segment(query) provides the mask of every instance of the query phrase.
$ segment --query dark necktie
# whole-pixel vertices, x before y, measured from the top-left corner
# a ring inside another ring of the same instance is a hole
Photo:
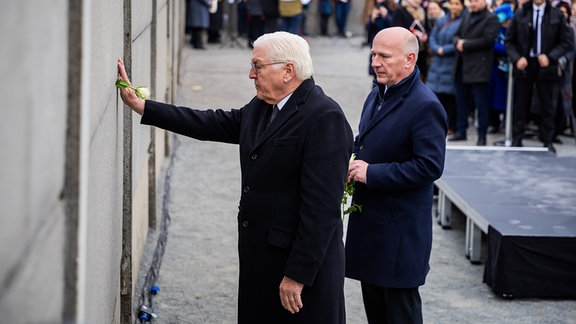
[[[532,40],[531,38],[532,44],[532,53],[535,57],[539,54],[538,49],[538,34],[539,18],[540,20],[539,13],[540,9],[536,9],[536,17],[535,22],[532,29]]]
[[[277,105],[274,105],[272,109],[272,110],[267,126],[271,125],[270,124],[274,119],[277,115],[279,111],[279,109]]]

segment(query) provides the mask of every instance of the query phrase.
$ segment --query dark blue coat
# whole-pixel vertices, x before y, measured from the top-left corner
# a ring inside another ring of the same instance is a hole
[[[242,108],[229,111],[217,110],[197,110],[147,101],[141,123],[157,126],[196,139],[239,144],[242,185],[238,216],[240,274],[239,279],[238,323],[345,323],[344,294],[344,253],[341,202],[353,140],[351,129],[340,107],[309,79],[303,82],[290,98],[271,124],[263,131],[270,106],[256,98]],[[279,285],[285,275],[305,285],[302,294],[303,308],[294,316],[282,308],[279,296]]]
[[[448,13],[437,21],[429,37],[429,46],[430,50],[433,54],[433,58],[430,65],[426,81],[426,85],[435,93],[442,94],[449,94],[456,95],[456,90],[453,72],[456,60],[456,48],[453,42],[453,38],[461,23],[461,15],[453,19]],[[443,55],[437,55],[439,48],[443,49]]]
[[[372,111],[382,92],[381,85],[373,89],[365,102],[359,126],[359,134],[355,141],[356,159],[368,162],[367,184],[356,183],[355,202],[363,207],[361,213],[350,214],[346,242],[346,277],[385,287],[411,288],[423,285],[428,271],[432,240],[432,217],[433,183],[443,172],[447,126],[447,119],[444,108],[433,93],[420,81],[419,73],[417,69],[413,74],[388,90],[384,98],[385,104],[372,120]]]

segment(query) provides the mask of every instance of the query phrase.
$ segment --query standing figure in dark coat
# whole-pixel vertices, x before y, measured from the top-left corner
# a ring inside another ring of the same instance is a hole
[[[372,49],[372,65],[377,77],[377,83],[365,101],[354,146],[356,157],[349,165],[349,181],[355,181],[354,203],[361,206],[361,211],[350,214],[346,239],[346,276],[361,281],[363,300],[369,324],[390,323],[422,323],[422,308],[418,287],[424,284],[429,268],[429,261],[432,244],[432,219],[433,183],[443,173],[447,126],[447,118],[444,109],[434,93],[421,81],[416,63],[419,49],[418,40],[409,30],[401,27],[390,27],[379,32],[374,39]]]
[[[196,110],[137,98],[132,90],[126,88],[120,92],[124,102],[142,116],[141,123],[159,127],[197,139],[239,144],[242,179],[242,190],[238,216],[240,274],[239,279],[238,323],[345,323],[344,286],[344,252],[341,204],[353,142],[352,131],[340,106],[323,92],[312,80],[313,67],[307,42],[299,36],[284,32],[263,35],[255,41],[249,77],[254,80],[257,95],[241,109],[225,110]],[[123,62],[119,59],[118,68],[122,79],[128,81]]]
[[[517,10],[507,31],[505,43],[509,59],[513,66],[514,89],[513,124],[512,146],[522,146],[522,139],[524,135],[524,130],[532,100],[533,89],[536,88],[537,94],[539,100],[541,121],[539,126],[540,138],[544,145],[552,152],[556,152],[553,143],[555,133],[556,99],[558,94],[561,75],[558,63],[560,58],[564,56],[574,48],[574,41],[570,28],[561,12],[544,0],[533,0],[525,3]]]
[[[186,13],[186,31],[191,34],[191,43],[194,49],[205,49],[204,45],[203,36],[204,31],[209,28],[210,20],[210,14],[209,9],[211,5],[211,0],[187,0]]]
[[[470,103],[473,102],[478,115],[477,140],[477,146],[485,146],[488,127],[490,106],[488,89],[491,76],[491,69],[493,58],[493,46],[498,33],[500,24],[496,15],[489,11],[486,0],[470,0],[469,12],[463,14],[461,25],[456,33],[454,43],[458,54],[455,67],[455,74],[457,113],[456,133],[449,138],[450,141],[462,141],[467,139],[468,119],[471,110]]]

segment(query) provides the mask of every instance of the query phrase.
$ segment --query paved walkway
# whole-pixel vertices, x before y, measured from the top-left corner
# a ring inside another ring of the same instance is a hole
[[[240,190],[240,176],[237,146],[232,145],[198,141],[176,135],[172,169],[168,183],[168,208],[171,218],[165,252],[156,284],[162,289],[154,299],[154,310],[159,316],[155,323],[235,323],[237,295],[237,245],[236,216]],[[576,301],[530,299],[526,300],[503,300],[494,295],[482,281],[483,266],[471,265],[464,256],[464,220],[456,216],[452,230],[443,230],[435,224],[431,269],[426,285],[421,288],[425,323],[576,323]],[[206,51],[196,51],[187,46],[183,51],[182,70],[178,104],[201,108],[227,108],[240,107],[251,99],[255,93],[252,81],[248,79],[251,51],[245,48],[209,45]],[[342,106],[356,135],[362,103],[371,87],[371,80],[367,73],[369,49],[361,46],[362,38],[310,38],[316,82]],[[346,280],[346,298],[348,323],[366,323],[358,281]],[[576,155],[574,140],[566,138],[565,144],[557,147],[559,155]],[[474,130],[469,130],[469,141],[458,145],[475,144]],[[503,135],[489,136],[489,143],[501,139]],[[537,142],[526,141],[525,145],[540,146]]]

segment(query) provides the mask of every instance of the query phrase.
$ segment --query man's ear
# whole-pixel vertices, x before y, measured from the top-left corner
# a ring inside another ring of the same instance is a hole
[[[406,55],[407,65],[411,65],[416,64],[416,54],[412,52],[411,52]]]
[[[290,62],[287,62],[284,68],[285,72],[284,78],[284,82],[286,83],[295,77],[295,70],[294,63]]]

